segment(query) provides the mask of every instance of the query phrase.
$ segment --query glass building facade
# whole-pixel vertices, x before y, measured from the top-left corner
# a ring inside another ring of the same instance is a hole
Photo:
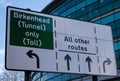
[[[94,23],[103,24],[108,25],[112,27],[112,32],[114,45],[114,49],[117,63],[118,75],[118,77],[112,77],[102,76],[98,76],[98,80],[103,81],[120,81],[119,68],[120,70],[120,0],[53,0],[51,3],[42,10],[42,13],[54,15],[58,16],[65,17],[78,20],[91,22]],[[91,76],[87,75],[71,74],[49,73],[36,72],[32,74],[33,81],[92,81]]]

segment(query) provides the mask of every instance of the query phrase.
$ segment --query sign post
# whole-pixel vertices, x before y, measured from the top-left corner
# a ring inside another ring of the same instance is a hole
[[[12,7],[8,7],[7,10],[7,28],[6,45],[6,60],[5,65],[6,69],[11,70],[33,71],[57,72],[64,73],[74,73],[81,74],[102,75],[107,75],[114,76],[117,74],[115,57],[114,54],[112,37],[111,28],[108,26],[91,23],[75,20],[60,17],[48,15],[32,11],[29,11],[22,9]]]
[[[95,76],[92,76],[92,81],[98,81],[97,76],[93,75]]]
[[[25,71],[25,74],[24,81],[32,81],[31,74],[31,72],[29,71]]]

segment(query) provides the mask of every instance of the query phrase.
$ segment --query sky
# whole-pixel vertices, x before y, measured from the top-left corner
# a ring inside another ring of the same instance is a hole
[[[1,68],[2,70],[4,68],[4,64],[5,58],[4,60],[5,56],[5,43],[6,39],[5,41],[6,26],[6,8],[7,6],[11,6],[21,8],[27,9],[28,8],[34,11],[40,11],[52,1],[53,0],[0,0],[0,74],[2,72]]]

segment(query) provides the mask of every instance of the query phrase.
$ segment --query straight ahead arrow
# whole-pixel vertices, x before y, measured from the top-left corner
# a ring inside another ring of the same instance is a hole
[[[67,61],[67,69],[69,72],[70,68],[70,65],[71,57],[67,54],[64,59],[65,60]]]
[[[91,73],[91,64],[92,60],[89,56],[86,58],[86,62],[88,62],[89,73],[90,71]]]

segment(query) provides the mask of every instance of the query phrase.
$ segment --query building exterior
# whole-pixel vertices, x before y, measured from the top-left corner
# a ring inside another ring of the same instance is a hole
[[[112,32],[114,44],[114,49],[117,63],[118,75],[117,77],[99,76],[98,75],[98,80],[101,81],[120,81],[119,68],[120,70],[120,0],[53,0],[51,3],[42,10],[42,13],[54,15],[64,17],[70,18],[78,20],[86,21],[95,23],[108,25],[112,27]],[[71,74],[49,73],[44,73],[36,72],[32,74],[33,81],[90,81],[92,80],[92,76],[87,75]]]

